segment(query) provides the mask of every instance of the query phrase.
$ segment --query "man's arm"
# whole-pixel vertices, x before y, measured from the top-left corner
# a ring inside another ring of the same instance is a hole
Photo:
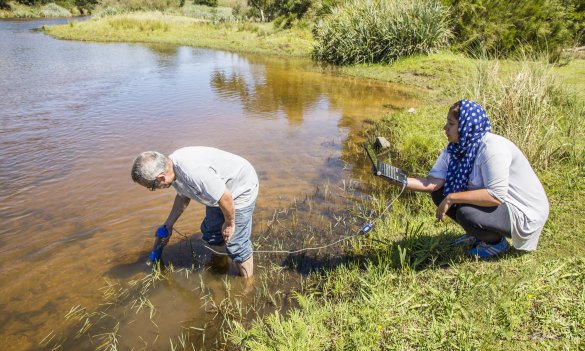
[[[177,194],[174,201],[173,206],[169,215],[167,219],[164,224],[168,230],[170,235],[172,235],[172,229],[174,224],[188,206],[190,202],[190,198]]]
[[[407,182],[406,189],[423,192],[431,192],[435,191],[439,189],[444,185],[445,181],[444,179],[436,178],[429,176],[425,178],[414,178],[408,177]]]
[[[230,240],[235,230],[235,207],[232,195],[229,189],[226,187],[223,194],[220,199],[218,203],[224,217],[224,223],[222,227],[222,232],[224,239],[226,243]]]

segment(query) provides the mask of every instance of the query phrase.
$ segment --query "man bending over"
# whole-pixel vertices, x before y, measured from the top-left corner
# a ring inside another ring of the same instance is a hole
[[[252,165],[245,159],[232,153],[209,147],[196,146],[178,149],[168,157],[156,151],[147,151],[140,154],[134,161],[131,173],[133,181],[153,191],[173,186],[177,193],[171,210],[163,226],[170,235],[164,239],[164,246],[168,242],[174,224],[181,215],[192,199],[206,206],[206,215],[201,224],[202,237],[215,251],[225,249],[231,261],[235,264],[238,274],[244,277],[251,277],[253,273],[253,253],[250,237],[252,229],[252,218],[259,187],[258,177]]]

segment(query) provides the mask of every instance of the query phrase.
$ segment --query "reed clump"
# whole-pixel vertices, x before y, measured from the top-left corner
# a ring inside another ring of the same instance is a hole
[[[378,63],[390,63],[400,58],[418,53],[430,53],[447,46],[451,35],[448,22],[448,9],[435,0],[423,1],[370,0],[366,1],[351,0],[341,7],[334,9],[332,14],[316,24],[314,35],[317,42],[312,53],[313,58],[335,64]]]
[[[169,29],[169,24],[163,20],[155,18],[134,18],[122,15],[123,16],[114,16],[109,19],[109,23],[111,27],[116,30],[127,30],[143,32],[149,32],[160,31],[167,32]]]
[[[68,10],[54,3],[49,3],[41,7],[40,12],[41,13],[43,17],[71,17],[72,13]]]
[[[553,72],[554,66],[544,59],[534,61],[525,59],[519,62],[504,74],[499,61],[480,61],[467,89],[468,95],[485,107],[495,132],[512,140],[525,154],[533,166],[538,169],[546,169],[555,165],[574,164],[583,158],[585,130],[582,125],[585,118],[585,103],[576,95],[564,87]]]

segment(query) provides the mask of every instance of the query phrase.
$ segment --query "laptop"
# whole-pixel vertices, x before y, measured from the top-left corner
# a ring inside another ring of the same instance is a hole
[[[407,185],[407,176],[405,172],[398,168],[383,162],[378,159],[376,154],[371,144],[367,140],[364,144],[364,148],[374,168],[375,175],[379,176],[388,180],[392,182],[397,183],[403,185]]]

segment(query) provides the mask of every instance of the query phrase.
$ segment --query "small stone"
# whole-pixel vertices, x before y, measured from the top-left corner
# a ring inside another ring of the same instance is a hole
[[[407,112],[411,114],[417,113],[416,112],[415,108],[412,107],[408,109]]]
[[[375,141],[374,146],[378,149],[383,149],[388,148],[390,147],[390,143],[386,138],[382,137],[377,137]]]

